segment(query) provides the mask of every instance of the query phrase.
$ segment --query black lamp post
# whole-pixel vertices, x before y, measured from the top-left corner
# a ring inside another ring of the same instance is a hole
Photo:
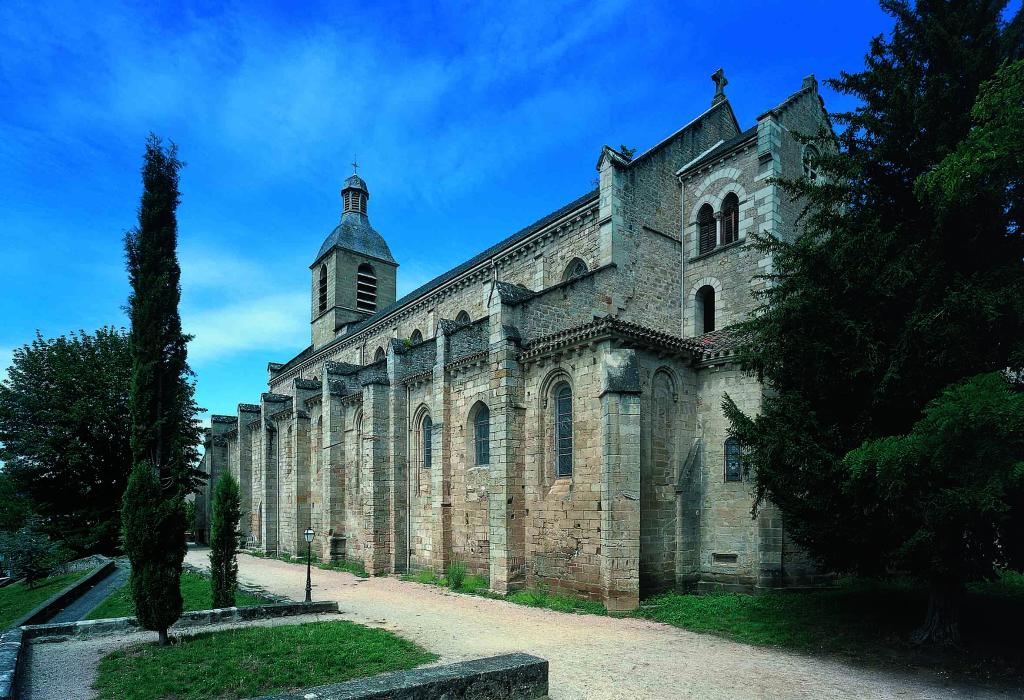
[[[314,538],[314,530],[309,526],[304,532],[305,539],[307,543],[307,574],[306,589],[305,602],[311,602],[311,544]]]

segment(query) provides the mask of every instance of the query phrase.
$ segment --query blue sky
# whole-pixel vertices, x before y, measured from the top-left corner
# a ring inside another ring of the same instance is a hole
[[[47,337],[126,321],[122,308],[128,292],[120,239],[133,224],[140,192],[139,166],[147,132],[178,142],[183,161],[179,215],[183,292],[182,308],[201,405],[221,414],[265,391],[267,361],[285,361],[309,343],[308,265],[340,215],[338,190],[356,153],[371,192],[368,214],[398,259],[400,295],[592,188],[601,144],[648,148],[708,107],[714,91],[709,75],[721,65],[729,78],[727,93],[743,127],[799,87],[802,76],[813,72],[821,79],[861,67],[870,36],[889,30],[892,22],[871,2],[578,2],[340,3],[244,2],[209,10],[210,3],[0,2],[0,247],[5,290],[0,302],[0,366],[39,329]],[[824,88],[825,103],[834,112],[851,107],[849,100]]]

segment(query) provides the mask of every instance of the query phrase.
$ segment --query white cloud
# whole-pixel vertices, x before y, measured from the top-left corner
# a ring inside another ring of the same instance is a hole
[[[308,344],[309,325],[308,321],[309,299],[306,294],[285,293],[265,296],[208,309],[183,312],[183,325],[185,332],[195,336],[189,345],[189,362],[198,366],[210,361],[222,359],[243,351],[265,351],[272,355],[275,351],[300,349]]]

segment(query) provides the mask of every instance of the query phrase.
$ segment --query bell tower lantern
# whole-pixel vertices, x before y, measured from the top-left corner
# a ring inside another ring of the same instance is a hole
[[[367,214],[369,192],[365,181],[355,173],[346,179],[341,190],[342,210],[340,222],[327,237],[310,269],[312,282],[311,328],[313,348],[320,347],[345,332],[350,325],[361,321],[396,301],[397,265],[385,240],[370,224]]]

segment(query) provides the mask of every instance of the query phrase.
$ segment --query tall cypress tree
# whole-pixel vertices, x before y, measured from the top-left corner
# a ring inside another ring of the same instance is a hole
[[[211,582],[214,608],[230,607],[235,605],[235,596],[237,585],[237,565],[236,556],[238,545],[238,530],[241,517],[240,505],[240,495],[238,483],[229,472],[225,472],[217,482],[212,505],[212,516],[210,546]]]
[[[996,147],[1021,134],[1021,72],[1010,63],[1022,57],[1022,13],[1004,22],[1005,0],[919,1],[883,0],[882,5],[896,20],[892,34],[872,40],[863,71],[843,74],[829,85],[859,100],[856,110],[832,116],[843,128],[836,138],[820,134],[822,181],[790,181],[783,185],[809,203],[802,229],[791,242],[760,237],[759,246],[774,255],[774,275],[759,314],[742,326],[747,363],[771,388],[759,416],[750,418],[725,401],[733,432],[747,448],[746,463],[755,478],[759,504],[767,500],[781,509],[788,532],[830,570],[870,573],[896,569],[917,574],[931,586],[929,613],[916,638],[925,642],[957,643],[959,603],[967,580],[994,575],[996,567],[1020,563],[1011,523],[1020,522],[1019,477],[1014,475],[1012,459],[985,460],[926,451],[943,446],[925,415],[946,416],[979,402],[960,384],[969,378],[1024,365],[1024,241],[1020,227],[1020,169],[1012,148]],[[892,452],[913,443],[919,468],[906,468],[911,454],[898,461]],[[993,429],[977,448],[984,452],[1000,434]],[[971,165],[983,164],[981,176],[971,176]],[[994,386],[989,379],[969,388]]]
[[[123,501],[123,538],[132,566],[132,592],[140,625],[159,633],[161,644],[167,644],[167,628],[180,617],[182,606],[179,580],[186,550],[184,496],[195,487],[199,430],[185,346],[190,338],[183,333],[178,309],[180,297],[180,268],[176,256],[177,234],[176,210],[180,200],[178,185],[181,163],[174,144],[165,149],[159,138],[151,134],[147,141],[142,173],[143,191],[137,226],[125,235],[127,266],[132,290],[129,299],[131,330],[132,374],[130,400],[132,450],[134,467]]]

